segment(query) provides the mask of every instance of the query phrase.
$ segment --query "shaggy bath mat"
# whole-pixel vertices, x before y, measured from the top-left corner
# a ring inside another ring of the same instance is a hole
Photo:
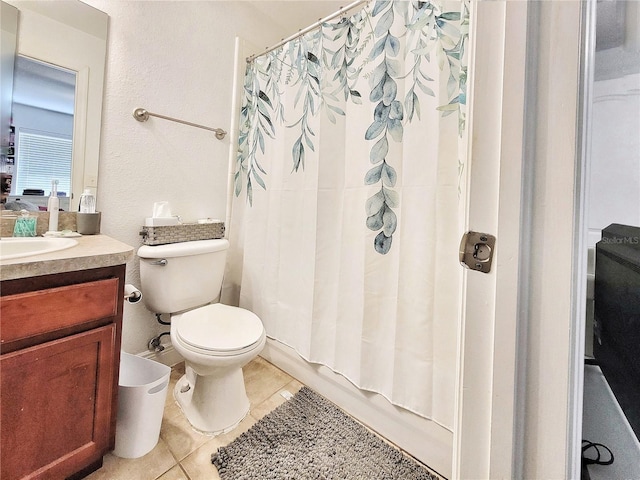
[[[303,387],[294,397],[275,409],[227,446],[219,448],[212,456],[212,462],[216,467],[222,480],[353,480],[434,480],[438,478],[415,461],[382,440],[340,410],[330,402],[307,387]]]

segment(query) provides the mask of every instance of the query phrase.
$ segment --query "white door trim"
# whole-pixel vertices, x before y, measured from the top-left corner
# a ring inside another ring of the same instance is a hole
[[[588,154],[591,136],[591,126],[596,35],[596,0],[582,3],[581,14],[581,38],[579,92],[577,108],[577,121],[575,190],[573,278],[572,301],[573,307],[571,349],[569,370],[570,380],[569,390],[568,451],[567,478],[579,478],[581,473],[584,373],[585,342],[588,262],[588,228],[589,168]]]
[[[576,403],[574,369],[576,358],[576,341],[584,335],[576,330],[574,271],[576,222],[575,217],[578,170],[578,124],[582,10],[583,2],[576,1],[535,2],[536,17],[535,34],[529,38],[535,45],[535,108],[531,129],[534,133],[531,174],[534,190],[531,202],[531,242],[526,337],[526,358],[524,412],[524,447],[522,459],[522,478],[579,478],[579,471],[575,470],[575,415],[579,415]]]
[[[460,328],[457,404],[457,416],[454,431],[453,478],[514,478],[514,460],[518,445],[516,434],[516,385],[519,305],[523,174],[528,10],[527,2],[472,2],[469,122],[469,155],[467,211],[467,229],[497,235],[494,267],[490,274],[466,271],[463,298],[463,311]]]
[[[579,447],[581,372],[577,366],[583,334],[579,329],[576,293],[581,287],[573,281],[577,265],[576,216],[579,200],[579,93],[582,16],[582,1],[473,2],[475,15],[472,25],[473,58],[470,69],[470,153],[469,228],[497,235],[495,269],[488,276],[469,271],[466,277],[460,343],[453,471],[454,478],[576,478],[579,467],[575,449]],[[530,78],[522,76],[524,66],[531,72]],[[526,65],[517,62],[526,57]]]

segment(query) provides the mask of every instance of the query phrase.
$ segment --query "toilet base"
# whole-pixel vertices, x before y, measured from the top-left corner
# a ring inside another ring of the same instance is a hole
[[[246,416],[249,412],[249,402],[245,388],[242,369],[238,368],[212,375],[202,376],[196,374],[187,365],[187,369],[191,375],[186,374],[179,379],[174,389],[174,398],[194,429],[203,434],[214,436],[228,432],[235,428]]]

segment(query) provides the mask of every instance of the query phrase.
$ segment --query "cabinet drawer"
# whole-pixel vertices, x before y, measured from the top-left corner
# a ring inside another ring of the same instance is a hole
[[[0,301],[0,316],[1,322],[0,337],[2,344],[9,342],[42,334],[109,317],[114,317],[117,313],[118,302],[119,282],[117,278],[102,280],[5,296]]]

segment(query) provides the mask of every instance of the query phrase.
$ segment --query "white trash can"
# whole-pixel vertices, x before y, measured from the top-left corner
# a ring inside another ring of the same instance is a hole
[[[138,458],[150,452],[156,445],[158,441],[171,371],[170,367],[157,362],[121,351],[121,357],[119,374],[118,411],[114,455],[124,458]]]

